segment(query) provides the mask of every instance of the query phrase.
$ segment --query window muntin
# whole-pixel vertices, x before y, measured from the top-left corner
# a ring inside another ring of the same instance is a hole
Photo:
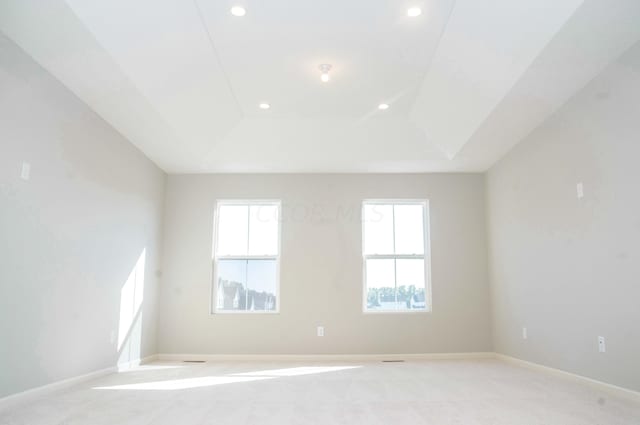
[[[364,307],[364,312],[409,312],[428,311],[429,305],[428,268],[429,264],[427,244],[427,201],[364,201],[363,207]]]
[[[213,268],[213,310],[220,313],[277,312],[279,308],[279,261],[280,203],[275,201],[219,201],[216,211]]]

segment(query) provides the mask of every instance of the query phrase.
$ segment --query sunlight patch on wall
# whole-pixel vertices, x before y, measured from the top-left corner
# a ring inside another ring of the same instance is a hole
[[[127,280],[121,289],[118,337],[118,354],[119,352],[118,364],[131,362],[139,359],[141,354],[142,328],[142,312],[144,291],[146,250],[144,248]]]

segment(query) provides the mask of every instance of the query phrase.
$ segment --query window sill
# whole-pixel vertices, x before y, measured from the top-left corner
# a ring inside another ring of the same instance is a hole
[[[281,313],[277,310],[275,311],[218,311],[210,312],[209,314],[210,316],[221,315],[275,315]]]
[[[404,311],[383,310],[381,311],[365,311],[367,310],[361,312],[366,315],[390,314],[393,315],[400,315],[407,314],[411,315],[420,314],[429,314],[433,311],[429,310],[427,310],[411,311],[412,310]]]

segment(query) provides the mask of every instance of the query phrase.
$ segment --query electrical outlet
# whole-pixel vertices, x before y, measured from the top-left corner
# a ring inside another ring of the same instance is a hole
[[[522,339],[526,340],[527,338],[528,340],[528,336],[527,329],[528,328],[524,327],[522,329]]]
[[[318,326],[317,329],[317,336],[319,337],[323,337],[324,335],[324,327],[322,326]]]
[[[605,338],[601,336],[599,336],[598,339],[598,344],[599,352],[603,353],[606,352]]]
[[[578,182],[576,186],[577,196],[578,199],[582,199],[584,196],[584,186],[582,182]]]
[[[30,178],[30,173],[31,167],[30,163],[26,162],[23,162],[22,164],[20,178],[26,181],[28,181]]]

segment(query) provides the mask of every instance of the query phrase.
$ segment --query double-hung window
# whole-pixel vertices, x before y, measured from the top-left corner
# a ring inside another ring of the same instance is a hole
[[[381,201],[364,201],[363,206],[363,240],[364,286],[363,307],[365,312],[417,312],[430,310],[430,301],[428,237],[428,201],[405,201],[383,200]]]
[[[213,266],[213,311],[218,313],[237,312],[277,312],[279,308],[279,267],[280,201],[221,201],[217,205],[215,223]]]

